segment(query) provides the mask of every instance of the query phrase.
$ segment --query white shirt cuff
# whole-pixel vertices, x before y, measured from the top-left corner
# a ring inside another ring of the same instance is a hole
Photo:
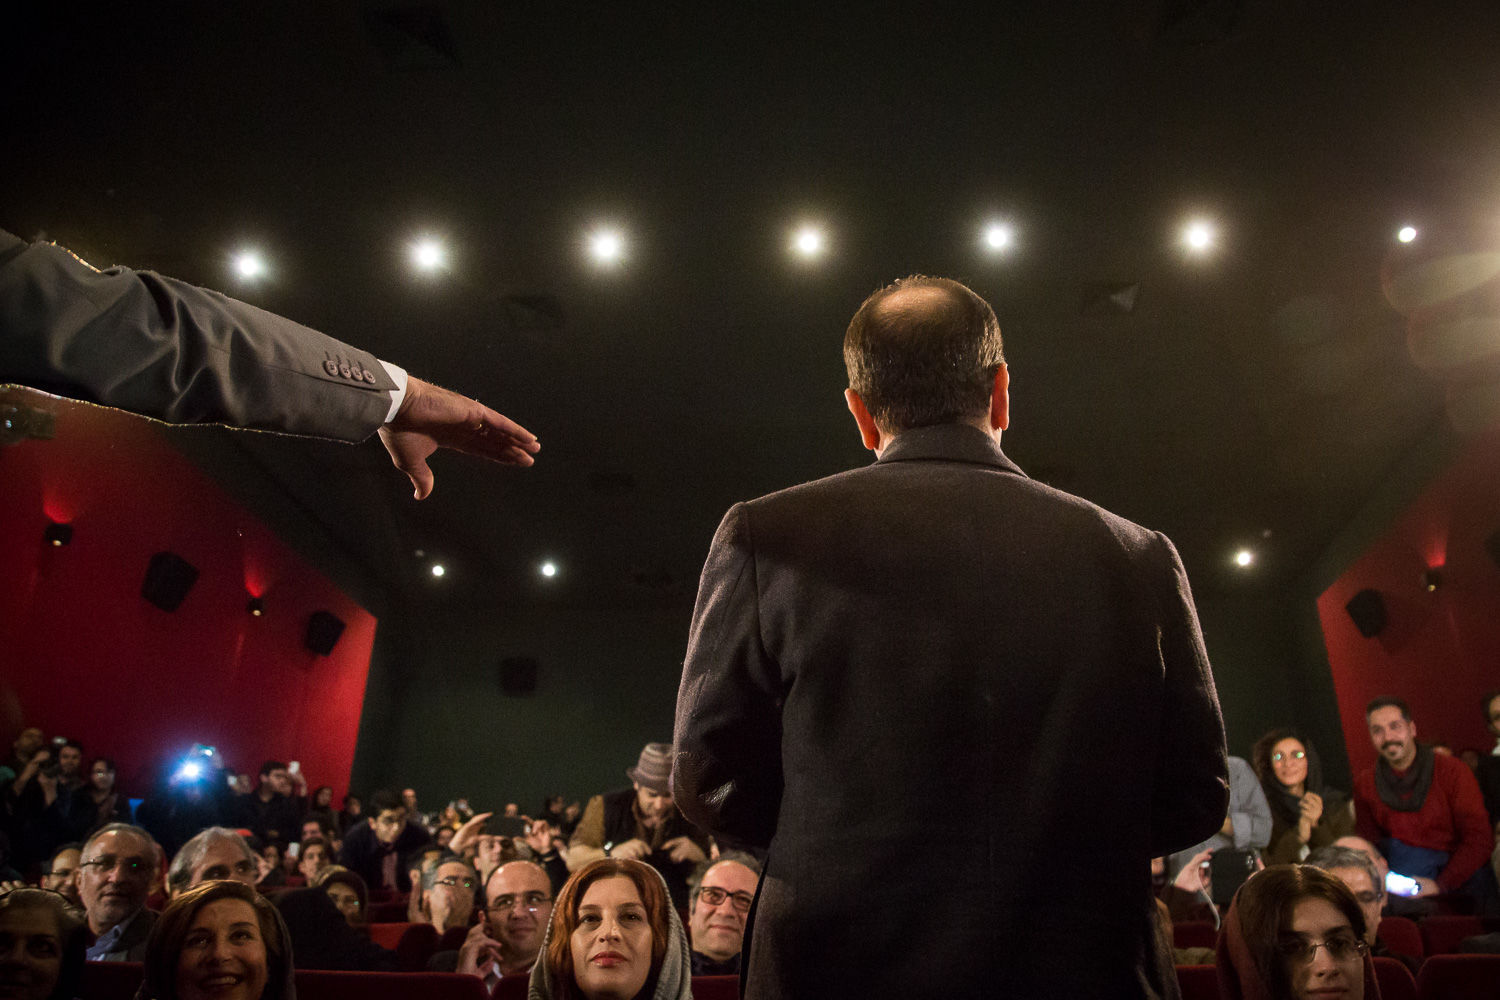
[[[391,404],[384,422],[389,423],[394,419],[404,399],[408,383],[408,374],[404,369],[383,360],[377,359],[397,386],[391,390]]]

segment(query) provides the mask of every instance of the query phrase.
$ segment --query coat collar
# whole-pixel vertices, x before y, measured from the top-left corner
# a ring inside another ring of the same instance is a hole
[[[969,462],[998,468],[1024,477],[1024,473],[1004,455],[999,443],[979,429],[966,424],[950,423],[910,429],[902,432],[894,439],[877,460],[877,465],[899,461],[930,460]]]

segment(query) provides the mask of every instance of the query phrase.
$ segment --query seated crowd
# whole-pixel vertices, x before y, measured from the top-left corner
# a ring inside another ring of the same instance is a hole
[[[309,791],[298,767],[267,760],[256,782],[218,774],[205,749],[206,773],[168,779],[134,810],[114,785],[116,767],[107,757],[85,762],[82,745],[27,729],[14,743],[14,759],[0,768],[5,852],[0,859],[0,944],[36,934],[56,944],[55,996],[75,996],[78,960],[145,962],[145,997],[207,995],[193,984],[236,977],[245,997],[280,997],[297,969],[396,971],[404,966],[375,930],[391,923],[428,928],[427,970],[479,976],[492,991],[505,977],[531,976],[531,990],[544,997],[687,997],[692,976],[735,975],[761,870],[758,858],[717,844],[678,813],[670,794],[670,745],[649,743],[626,773],[631,785],[570,805],[555,795],[531,818],[514,804],[476,815],[462,799],[431,815],[421,812],[414,789],[346,797],[336,813],[332,787]],[[1416,725],[1402,701],[1383,697],[1365,713],[1378,764],[1355,779],[1352,795],[1327,786],[1314,745],[1291,729],[1274,730],[1257,741],[1249,761],[1231,757],[1231,805],[1223,827],[1211,840],[1152,863],[1163,922],[1208,920],[1216,928],[1221,988],[1233,996],[1311,996],[1307,982],[1341,982],[1369,975],[1371,957],[1393,956],[1415,972],[1420,959],[1381,939],[1382,918],[1453,912],[1500,917],[1500,743],[1475,766],[1416,741]],[[1499,691],[1485,700],[1486,721],[1500,738]],[[1180,966],[1215,960],[1213,951],[1179,949]],[[1500,951],[1500,934],[1466,941],[1465,950]]]

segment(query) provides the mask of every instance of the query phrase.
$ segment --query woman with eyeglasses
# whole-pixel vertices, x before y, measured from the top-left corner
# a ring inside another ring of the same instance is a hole
[[[1262,855],[1267,865],[1290,864],[1302,861],[1312,849],[1332,845],[1338,838],[1354,832],[1353,803],[1346,794],[1323,785],[1320,760],[1313,746],[1291,729],[1276,729],[1259,739],[1252,750],[1251,762],[1269,803],[1273,822],[1269,845]]]
[[[1379,991],[1364,934],[1364,917],[1356,899],[1338,878],[1305,864],[1270,867],[1252,876],[1238,891],[1225,918],[1218,943],[1216,962],[1221,996],[1227,1000],[1379,1000]]]
[[[641,861],[603,857],[574,872],[557,896],[542,953],[531,973],[529,996],[536,1000],[691,1000],[691,973],[686,935],[661,874]]]

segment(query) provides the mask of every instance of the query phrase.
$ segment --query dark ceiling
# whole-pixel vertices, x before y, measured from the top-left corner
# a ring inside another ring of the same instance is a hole
[[[690,598],[714,526],[729,503],[867,461],[842,403],[841,331],[860,300],[878,285],[912,271],[957,276],[995,303],[1007,340],[1015,417],[1004,446],[1025,470],[1173,536],[1200,591],[1281,583],[1306,568],[1406,451],[1445,421],[1442,390],[1408,357],[1401,318],[1383,301],[1378,274],[1400,224],[1433,227],[1500,207],[1500,8],[1491,2],[1324,4],[1190,0],[941,7],[571,5],[440,3],[32,5],[5,14],[1,227],[62,242],[94,263],[147,267],[247,298],[488,402],[540,434],[544,451],[529,472],[440,456],[434,497],[418,505],[379,449],[214,432],[211,446],[262,468],[392,595],[480,608],[521,599],[626,603]],[[446,237],[453,266],[437,279],[412,276],[401,247],[419,231]],[[624,264],[602,271],[581,251],[584,233],[603,219],[621,226],[629,243]],[[1213,218],[1222,234],[1216,252],[1196,260],[1180,249],[1178,227],[1194,212]],[[830,251],[812,264],[787,254],[790,227],[807,218],[827,225]],[[259,245],[275,271],[259,285],[238,284],[226,266],[230,251]],[[1017,247],[1000,257],[981,250],[980,224],[999,215],[1015,221]],[[1252,573],[1235,571],[1229,555],[1246,543],[1262,552]],[[1102,293],[1138,284],[1131,312]],[[534,568],[549,556],[564,572],[545,584]],[[440,584],[424,574],[433,557],[452,570]]]

